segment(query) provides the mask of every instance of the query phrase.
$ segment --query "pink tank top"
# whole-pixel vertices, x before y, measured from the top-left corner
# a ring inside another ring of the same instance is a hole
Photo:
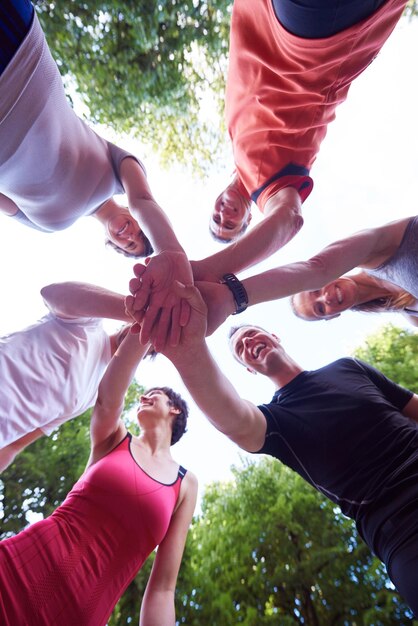
[[[162,540],[167,532],[185,471],[181,466],[175,482],[168,485],[151,478],[137,463],[130,452],[131,437],[129,433],[111,452],[88,469],[74,486],[63,503],[50,517],[31,526],[16,536],[5,540],[0,545],[0,623],[5,626],[53,625],[68,626],[104,626],[117,601],[149,555]]]

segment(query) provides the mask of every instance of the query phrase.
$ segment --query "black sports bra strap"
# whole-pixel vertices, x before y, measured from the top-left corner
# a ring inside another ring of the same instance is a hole
[[[183,479],[187,472],[187,469],[180,465],[179,468],[178,472],[178,476],[182,479]]]

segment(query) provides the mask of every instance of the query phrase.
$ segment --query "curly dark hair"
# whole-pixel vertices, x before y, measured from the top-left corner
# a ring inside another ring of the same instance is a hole
[[[154,387],[147,390],[146,393],[156,390],[162,391],[169,399],[170,406],[179,410],[180,412],[174,419],[172,423],[172,435],[170,445],[173,445],[178,442],[187,430],[187,421],[189,413],[188,405],[187,404],[180,395],[169,387]]]

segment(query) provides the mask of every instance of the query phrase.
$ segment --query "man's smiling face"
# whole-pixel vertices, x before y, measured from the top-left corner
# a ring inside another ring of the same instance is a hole
[[[244,326],[237,329],[230,338],[230,347],[234,355],[240,363],[246,366],[249,371],[258,372],[267,375],[269,374],[272,364],[281,353],[283,351],[279,340],[275,335],[271,334],[260,328],[252,326]]]

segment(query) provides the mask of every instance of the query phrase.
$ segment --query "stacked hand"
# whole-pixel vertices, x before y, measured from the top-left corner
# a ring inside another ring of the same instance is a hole
[[[137,264],[134,268],[135,277],[130,282],[129,288],[132,295],[126,298],[126,310],[140,327],[140,340],[144,345],[151,340],[158,351],[167,343],[177,345],[180,340],[182,329],[188,322],[190,311],[189,305],[174,288],[177,281],[185,285],[193,285],[193,277],[190,265],[185,254],[179,251],[165,251],[150,259],[145,265]]]

